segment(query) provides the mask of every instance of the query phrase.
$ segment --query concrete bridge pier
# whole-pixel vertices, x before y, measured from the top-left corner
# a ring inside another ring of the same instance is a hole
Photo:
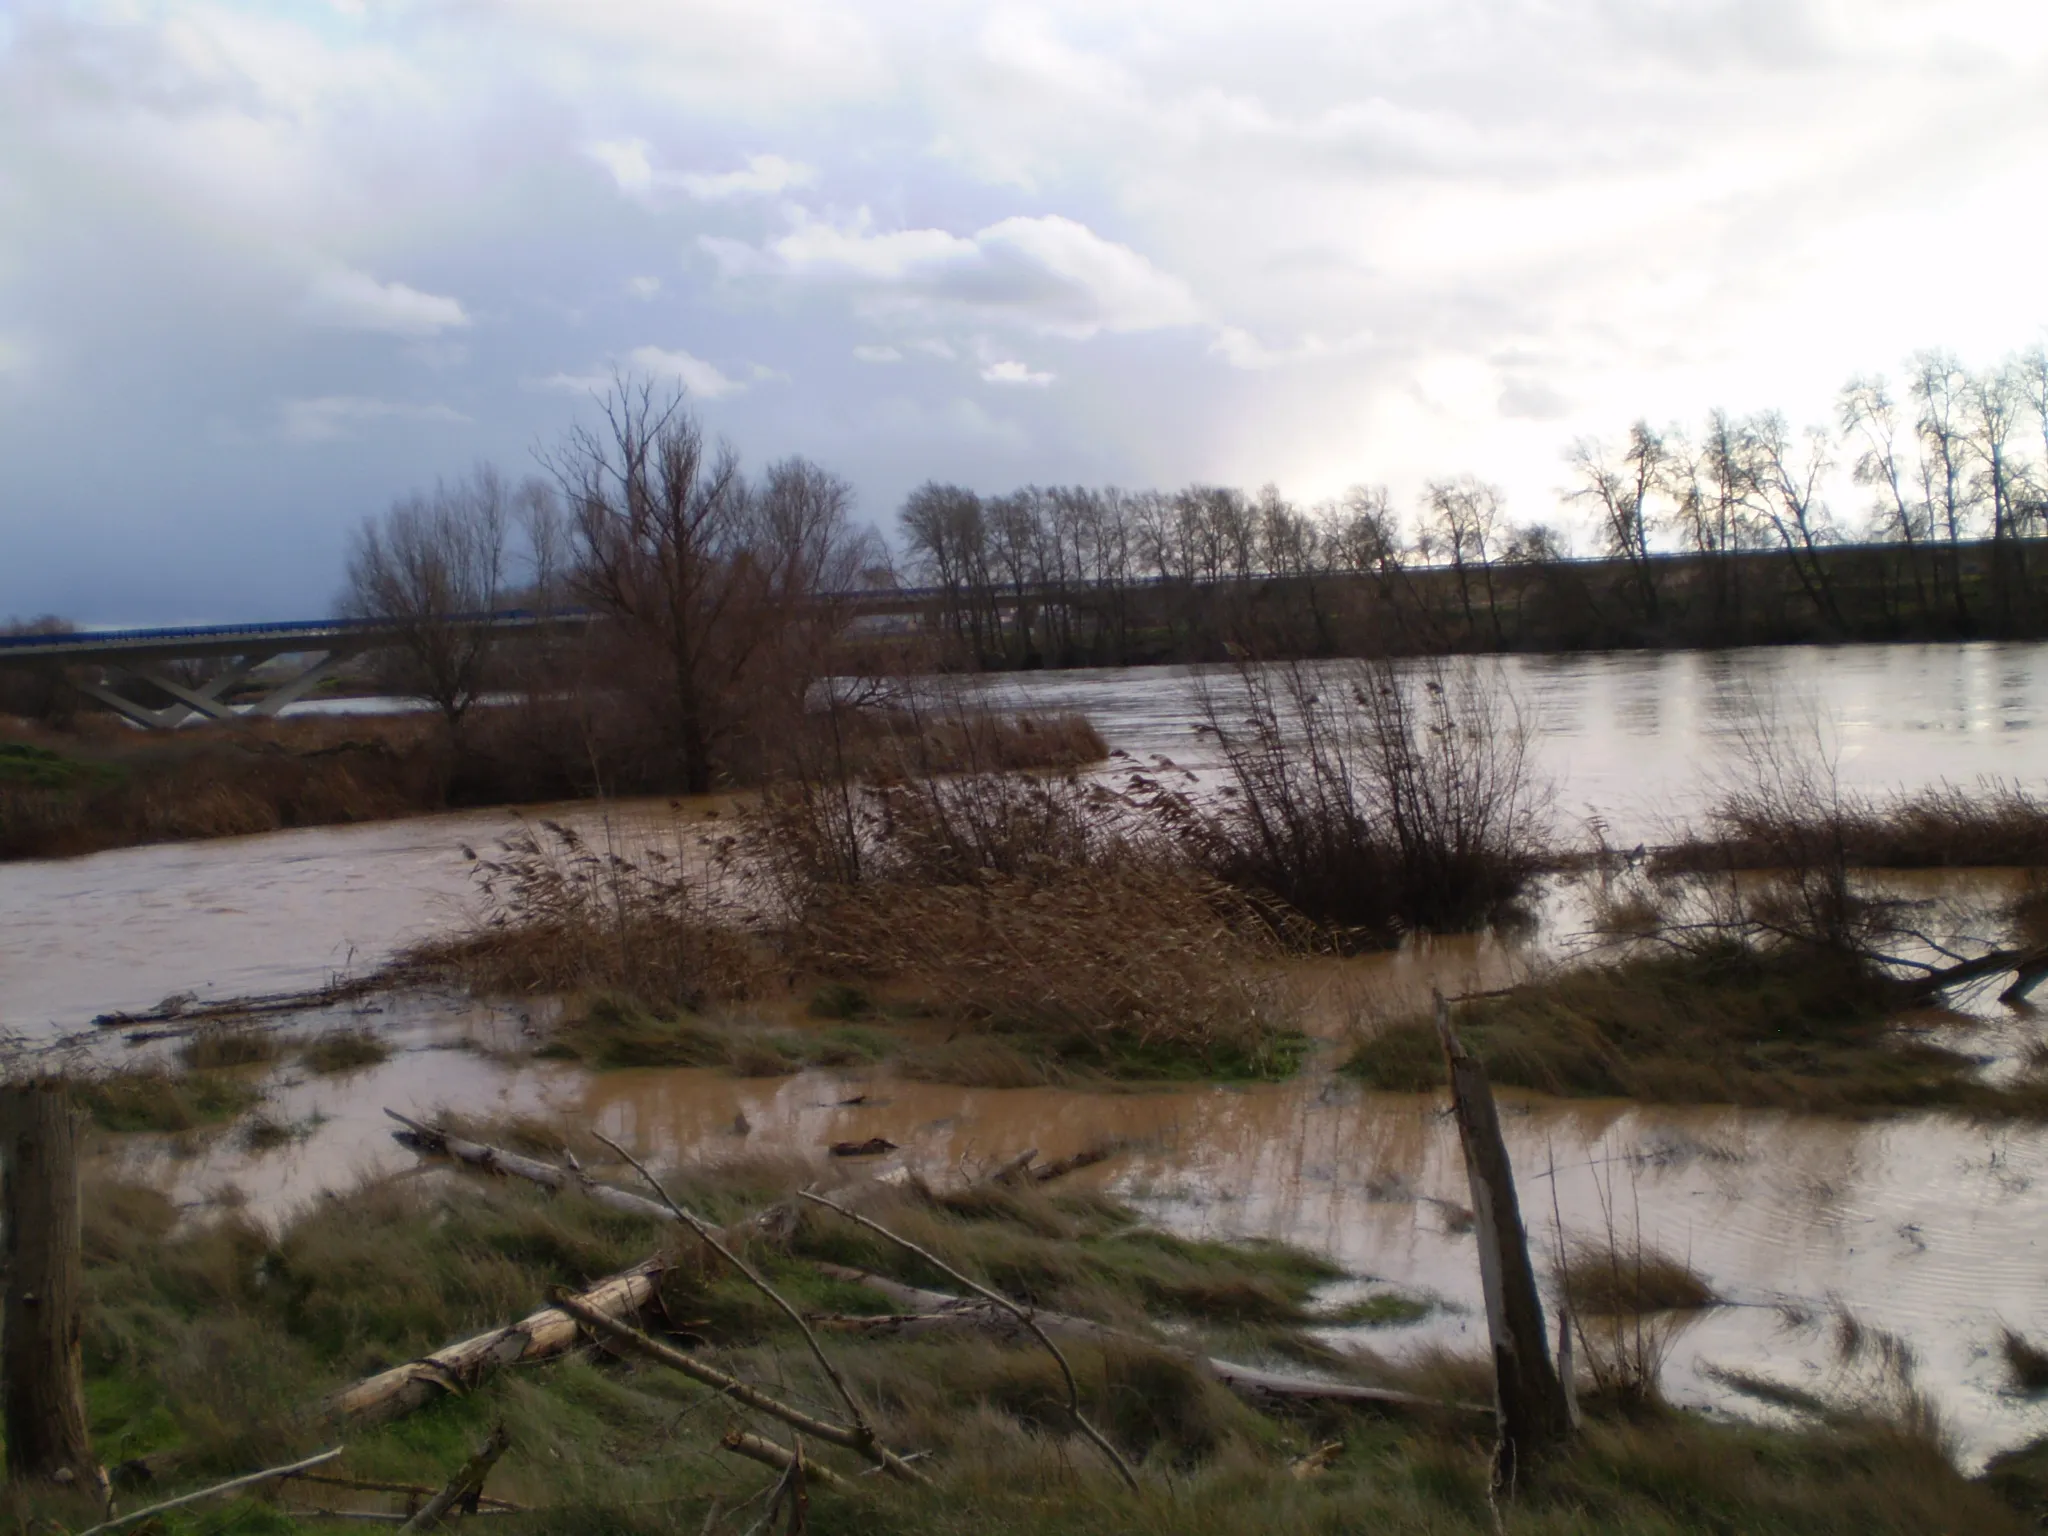
[[[151,707],[118,690],[107,681],[76,680],[74,686],[132,723],[147,729],[170,729],[196,717],[224,721],[247,715],[274,717],[286,706],[307,694],[344,662],[361,653],[361,646],[338,646],[330,650],[306,653],[267,651],[225,658],[221,670],[197,688],[184,684],[157,665],[136,661],[105,667],[107,675],[135,679],[167,694],[173,702],[162,707]],[[259,668],[285,655],[305,655],[307,663],[293,675],[269,689],[254,703],[239,707],[226,703],[226,695],[246,681]]]

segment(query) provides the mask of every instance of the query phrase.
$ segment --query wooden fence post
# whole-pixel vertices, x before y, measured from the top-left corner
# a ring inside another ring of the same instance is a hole
[[[1550,1358],[1542,1309],[1510,1165],[1490,1086],[1480,1063],[1465,1050],[1452,1028],[1447,1004],[1439,994],[1435,1001],[1437,1031],[1448,1063],[1454,1110],[1467,1169],[1489,1334],[1496,1368],[1498,1430],[1494,1475],[1496,1489],[1512,1494],[1523,1461],[1570,1437],[1574,1420],[1571,1398]]]
[[[14,1482],[51,1481],[92,1488],[100,1477],[89,1439],[82,1384],[81,1210],[75,1127],[68,1095],[61,1080],[47,1079],[0,1086],[0,1223],[4,1223],[5,1293],[0,1309],[0,1424],[4,1424],[8,1478]]]

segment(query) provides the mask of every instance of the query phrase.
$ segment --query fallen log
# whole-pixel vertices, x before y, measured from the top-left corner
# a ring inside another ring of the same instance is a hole
[[[791,1450],[765,1438],[734,1427],[721,1438],[720,1444],[723,1449],[786,1473],[796,1461],[796,1456]],[[846,1478],[806,1457],[803,1463],[803,1475],[807,1481],[828,1489],[843,1491],[853,1486]]]
[[[1394,1389],[1340,1382],[1327,1382],[1230,1362],[1152,1340],[1084,1318],[1040,1310],[1032,1314],[1039,1327],[1054,1336],[1098,1345],[1137,1343],[1188,1359],[1232,1392],[1255,1403],[1264,1400],[1318,1401],[1491,1415],[1492,1407],[1435,1399]],[[908,1338],[941,1332],[978,1331],[1021,1345],[1033,1342],[1027,1330],[1005,1310],[975,1299],[926,1289],[846,1266],[821,1263],[818,1270],[835,1278],[862,1285],[906,1309],[903,1313],[880,1317],[827,1319],[824,1325],[835,1331]]]
[[[319,987],[297,991],[243,996],[202,1002],[190,993],[167,998],[153,1008],[127,1011],[115,1010],[95,1015],[92,1024],[105,1030],[155,1024],[190,1026],[225,1019],[314,1010],[354,1000],[398,986],[397,979],[386,975],[335,980]]]
[[[517,1322],[464,1340],[361,1381],[331,1396],[324,1406],[328,1416],[347,1421],[374,1422],[403,1415],[444,1394],[461,1394],[494,1369],[514,1362],[527,1363],[559,1355],[576,1345],[582,1334],[577,1317],[557,1306],[549,1306]],[[667,1261],[651,1259],[582,1292],[575,1299],[586,1308],[609,1318],[637,1313],[655,1298]]]
[[[2001,996],[2001,1001],[2021,1001],[2048,972],[2048,945],[2025,950],[1999,950],[1939,969],[1931,968],[1900,983],[1908,997],[1922,999],[1952,987],[2009,971],[2017,972],[2015,980]]]
[[[420,1500],[431,1497],[436,1490],[426,1485],[307,1472],[294,1474],[293,1481],[358,1491],[397,1494]],[[524,1512],[525,1507],[503,1499],[479,1495],[479,1505],[507,1512]],[[409,1516],[398,1516],[401,1520]]]
[[[408,1118],[386,1107],[384,1113],[406,1129],[394,1135],[413,1150],[431,1154],[443,1154],[484,1171],[515,1176],[557,1191],[576,1189],[610,1209],[667,1223],[673,1219],[667,1208],[651,1199],[589,1179],[580,1169],[562,1167],[471,1140]]]

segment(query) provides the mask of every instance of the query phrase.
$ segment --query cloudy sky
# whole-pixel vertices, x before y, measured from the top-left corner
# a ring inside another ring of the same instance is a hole
[[[1769,405],[1821,420],[1840,381],[1938,343],[1982,363],[2043,336],[2048,184],[2048,7],[2035,0],[1213,0],[974,5],[938,0],[131,0],[101,4],[0,0],[0,615],[54,611],[92,622],[179,622],[326,612],[349,527],[399,494],[486,458],[523,473],[614,366],[677,379],[751,461],[801,451],[846,474],[884,527],[906,489],[933,476],[996,491],[1029,481],[1275,483],[1302,500],[1377,480],[1409,499],[1426,476],[1470,470],[1503,483],[1519,520],[1556,519],[1564,447],[1577,435]]]

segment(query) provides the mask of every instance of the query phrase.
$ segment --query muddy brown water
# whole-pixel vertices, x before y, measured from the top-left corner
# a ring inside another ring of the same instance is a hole
[[[1355,1275],[1332,1299],[1389,1284],[1444,1303],[1413,1327],[1331,1333],[1397,1354],[1439,1343],[1471,1350],[1481,1329],[1471,1240],[1455,1217],[1467,1198],[1454,1135],[1433,1099],[1365,1094],[1317,1066],[1287,1085],[1111,1095],[1054,1090],[971,1090],[822,1072],[758,1081],[696,1071],[591,1074],[520,1058],[533,1024],[516,1011],[398,995],[302,1022],[370,1022],[399,1049],[384,1065],[329,1080],[278,1067],[267,1113],[301,1127],[301,1139],[261,1156],[241,1150],[233,1131],[174,1143],[132,1138],[119,1155],[133,1170],[163,1177],[196,1211],[228,1198],[273,1221],[325,1189],[409,1165],[380,1111],[535,1114],[595,1125],[675,1159],[773,1152],[820,1158],[829,1142],[883,1136],[901,1148],[883,1162],[943,1175],[1035,1147],[1049,1159],[1116,1135],[1138,1144],[1088,1174],[1175,1231],[1284,1238],[1330,1253]],[[1909,1341],[1967,1464],[2048,1429],[2048,1407],[2005,1391],[1995,1345],[2004,1324],[2048,1335],[2048,1134],[1925,1115],[1864,1124],[1761,1112],[1515,1100],[1506,1119],[1532,1227],[1552,1243],[1551,1187],[1564,1233],[1599,1237],[1611,1223],[1690,1260],[1732,1304],[1699,1316],[1671,1341],[1665,1385],[1679,1401],[1764,1415],[1718,1382],[1710,1367],[1736,1367],[1823,1392],[1854,1393],[1862,1378],[1835,1360],[1826,1319],[1835,1303]],[[488,811],[0,865],[0,1027],[31,1039],[86,1026],[99,1011],[148,1007],[170,994],[233,995],[314,985],[460,920],[471,895],[465,846],[483,851],[513,823],[509,812]],[[1696,804],[1756,697],[1787,699],[1828,719],[1847,784],[1878,790],[1997,774],[2040,785],[2048,703],[2048,647],[1913,647],[1487,660],[1527,703],[1560,817],[1596,812],[1619,844]],[[1402,1010],[1436,984],[1452,992],[1496,986],[1574,927],[1575,897],[1556,888],[1537,934],[1439,942],[1303,974],[1313,1020],[1328,1034],[1356,1015]],[[1114,748],[1207,768],[1183,670],[1146,670],[1002,679],[1003,697],[1089,712]],[[714,804],[540,808],[628,847],[715,833]],[[1967,1037],[2008,1060],[2037,1036],[2035,1017],[1979,999]]]

